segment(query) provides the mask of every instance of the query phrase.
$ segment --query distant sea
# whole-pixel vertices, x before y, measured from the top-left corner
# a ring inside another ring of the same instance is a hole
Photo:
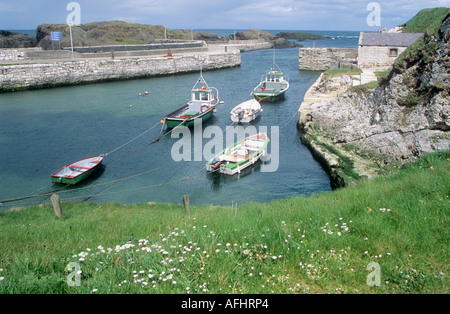
[[[360,32],[358,31],[329,31],[299,30],[263,30],[275,35],[281,32],[300,32],[313,33],[321,35],[327,37],[327,39],[319,40],[309,40],[297,42],[306,47],[325,47],[348,48],[358,48],[358,44]],[[227,35],[232,35],[235,33],[246,31],[248,29],[237,29],[235,30],[231,29],[194,29],[194,31],[199,32],[215,33],[219,37]]]
[[[313,33],[325,36],[330,38],[319,40],[309,40],[298,42],[305,47],[326,47],[349,48],[357,48],[360,32],[358,31],[330,31],[298,30],[264,30],[266,31],[274,35],[275,35],[281,32],[302,32]],[[194,29],[194,31],[199,32],[215,33],[219,37],[227,35],[232,35],[235,33],[246,31],[248,29]],[[30,36],[35,37],[37,32],[34,30],[10,30],[12,31],[26,34]]]

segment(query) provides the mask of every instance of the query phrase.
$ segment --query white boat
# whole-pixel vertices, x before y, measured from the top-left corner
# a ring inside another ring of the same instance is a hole
[[[269,142],[269,139],[265,133],[260,133],[248,137],[228,147],[214,157],[206,163],[206,169],[207,171],[223,173],[223,174],[232,175],[239,173],[246,168],[256,163],[260,158],[266,154],[266,149]]]
[[[255,99],[250,99],[234,107],[230,113],[232,122],[241,123],[248,123],[258,118],[263,110],[259,102]]]

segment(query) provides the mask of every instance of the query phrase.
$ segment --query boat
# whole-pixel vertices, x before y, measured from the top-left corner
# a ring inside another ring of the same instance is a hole
[[[206,170],[212,172],[218,172],[223,174],[232,175],[238,173],[257,162],[260,158],[266,154],[266,149],[269,142],[269,139],[265,133],[259,133],[248,137],[228,147],[215,156],[209,161],[206,164]]]
[[[53,183],[59,183],[63,184],[74,185],[87,178],[90,176],[100,168],[104,158],[104,154],[96,156],[90,157],[79,160],[66,165],[55,172],[51,175],[51,179]]]
[[[167,128],[174,128],[180,126],[185,126],[190,127],[199,121],[205,121],[211,118],[216,111],[215,107],[219,103],[218,88],[208,86],[201,73],[200,76],[191,90],[191,100],[185,105],[170,113],[164,117],[161,123],[165,124]]]
[[[258,85],[254,89],[251,94],[256,100],[261,101],[275,101],[283,99],[285,95],[285,93],[289,88],[289,82],[286,78],[285,74],[278,67],[275,62],[275,54],[274,52],[273,64],[271,68],[265,74]]]
[[[250,99],[238,105],[232,109],[230,113],[232,121],[238,123],[248,123],[254,120],[260,116],[263,110],[259,102],[255,99]]]

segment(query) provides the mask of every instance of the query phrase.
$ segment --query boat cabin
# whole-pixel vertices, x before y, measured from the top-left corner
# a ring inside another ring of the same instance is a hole
[[[196,111],[198,112],[203,111],[206,109],[201,107],[207,106],[207,108],[214,103],[214,96],[212,90],[213,89],[209,89],[205,86],[200,87],[192,90],[191,97],[191,101],[189,105],[189,109],[192,111]]]
[[[266,74],[266,82],[282,82],[284,80],[283,75],[283,73],[278,71],[271,71],[267,73]]]

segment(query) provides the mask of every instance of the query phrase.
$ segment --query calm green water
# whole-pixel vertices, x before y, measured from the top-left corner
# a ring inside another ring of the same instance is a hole
[[[50,182],[50,174],[69,162],[99,154],[110,152],[155,125],[152,130],[105,158],[103,170],[95,177],[74,187],[57,191],[63,201],[77,201],[92,196],[89,201],[102,202],[116,202],[126,204],[148,202],[168,202],[181,203],[183,194],[189,194],[191,204],[206,204],[229,205],[233,202],[240,204],[251,201],[265,201],[331,190],[329,178],[320,165],[315,161],[306,147],[301,144],[296,126],[296,113],[306,91],[319,76],[319,72],[298,71],[298,48],[276,50],[277,65],[289,75],[291,87],[286,94],[286,99],[278,103],[263,103],[263,116],[253,124],[258,128],[266,126],[270,138],[272,127],[279,126],[279,166],[276,172],[261,172],[261,165],[257,165],[239,176],[227,177],[207,174],[203,167],[207,160],[174,162],[171,156],[172,146],[180,139],[167,136],[151,146],[144,146],[159,136],[161,126],[157,125],[163,116],[184,104],[190,98],[190,90],[198,78],[198,73],[163,77],[0,94],[0,201],[48,191],[57,188]],[[272,64],[273,50],[262,50],[242,54],[242,67],[206,72],[202,74],[210,86],[218,87],[220,99],[224,101],[214,118],[202,127],[217,125],[225,131],[225,127],[231,124],[229,113],[234,106],[250,98],[250,92],[258,83],[262,75]],[[9,208],[50,202],[48,195],[16,202],[4,203],[0,210]],[[138,96],[146,90],[150,92],[148,96]],[[191,180],[178,182],[189,175]],[[204,144],[211,140],[203,139]]]

